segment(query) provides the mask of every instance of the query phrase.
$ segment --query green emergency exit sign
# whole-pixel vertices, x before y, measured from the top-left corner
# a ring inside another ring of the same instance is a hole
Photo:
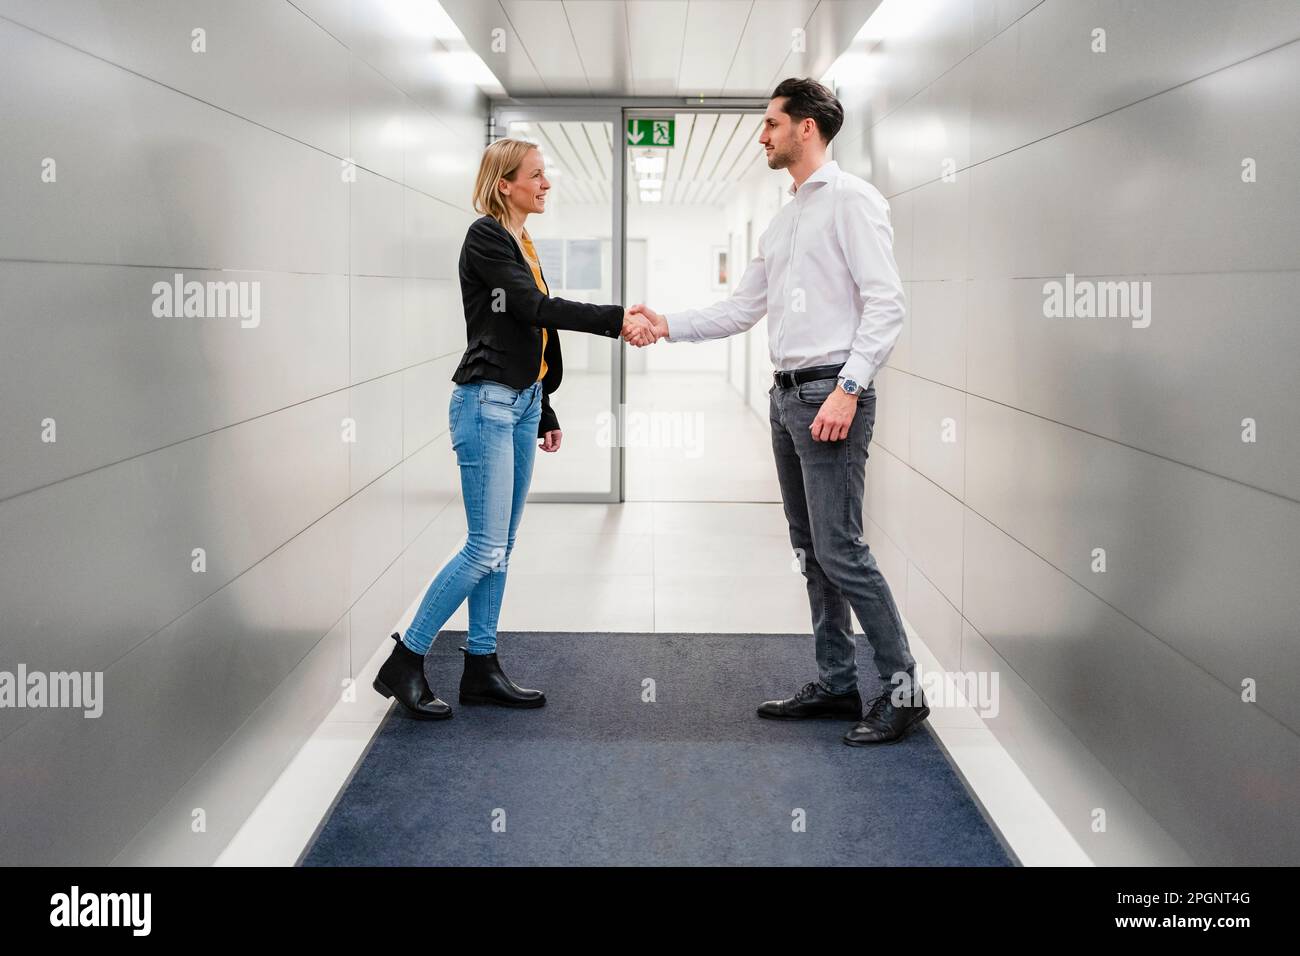
[[[672,147],[674,143],[675,119],[628,119],[627,124],[627,145],[637,147]]]

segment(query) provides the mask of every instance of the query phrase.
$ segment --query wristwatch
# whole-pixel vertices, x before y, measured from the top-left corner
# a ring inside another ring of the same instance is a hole
[[[851,395],[855,395],[859,392],[860,388],[859,384],[853,379],[841,376],[838,379],[839,388]]]

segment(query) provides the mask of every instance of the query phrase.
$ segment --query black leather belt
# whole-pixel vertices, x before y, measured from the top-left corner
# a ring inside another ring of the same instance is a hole
[[[833,378],[837,378],[843,365],[824,365],[788,371],[774,371],[775,384],[779,387],[788,388],[805,382]]]

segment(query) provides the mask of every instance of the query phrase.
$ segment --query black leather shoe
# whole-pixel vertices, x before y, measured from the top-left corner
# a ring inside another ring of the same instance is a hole
[[[520,708],[537,708],[545,705],[545,694],[538,690],[521,688],[503,673],[497,654],[479,655],[470,654],[465,646],[461,648],[464,658],[464,669],[460,685],[459,699],[461,703],[478,703]]]
[[[930,712],[923,695],[918,689],[914,702],[909,705],[895,706],[890,698],[892,692],[888,691],[873,701],[870,710],[863,719],[844,736],[843,742],[852,746],[862,746],[879,743],[891,743],[901,739],[911,727],[926,719]]]
[[[451,718],[452,710],[447,703],[437,698],[427,682],[424,672],[424,660],[422,655],[405,647],[398,632],[391,637],[397,642],[390,656],[381,667],[373,683],[373,688],[385,698],[394,698],[410,716],[419,719],[433,720]]]
[[[862,714],[862,703],[860,695],[856,688],[849,693],[841,695],[832,695],[821,687],[815,680],[803,686],[792,698],[763,702],[756,711],[760,717],[771,719],[793,719],[832,718],[858,720]]]

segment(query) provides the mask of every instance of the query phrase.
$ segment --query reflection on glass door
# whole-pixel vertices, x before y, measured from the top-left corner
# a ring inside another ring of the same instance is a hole
[[[548,290],[552,296],[583,302],[622,304],[622,268],[618,226],[622,180],[622,141],[615,135],[622,117],[618,111],[579,107],[500,108],[494,116],[496,135],[535,142],[541,149],[550,186],[545,213],[529,215],[526,226],[538,252]],[[538,451],[529,501],[617,501],[620,493],[617,414],[620,390],[621,339],[567,331],[551,332],[559,336],[563,361],[562,384],[550,397],[563,434],[561,448],[553,453]]]

